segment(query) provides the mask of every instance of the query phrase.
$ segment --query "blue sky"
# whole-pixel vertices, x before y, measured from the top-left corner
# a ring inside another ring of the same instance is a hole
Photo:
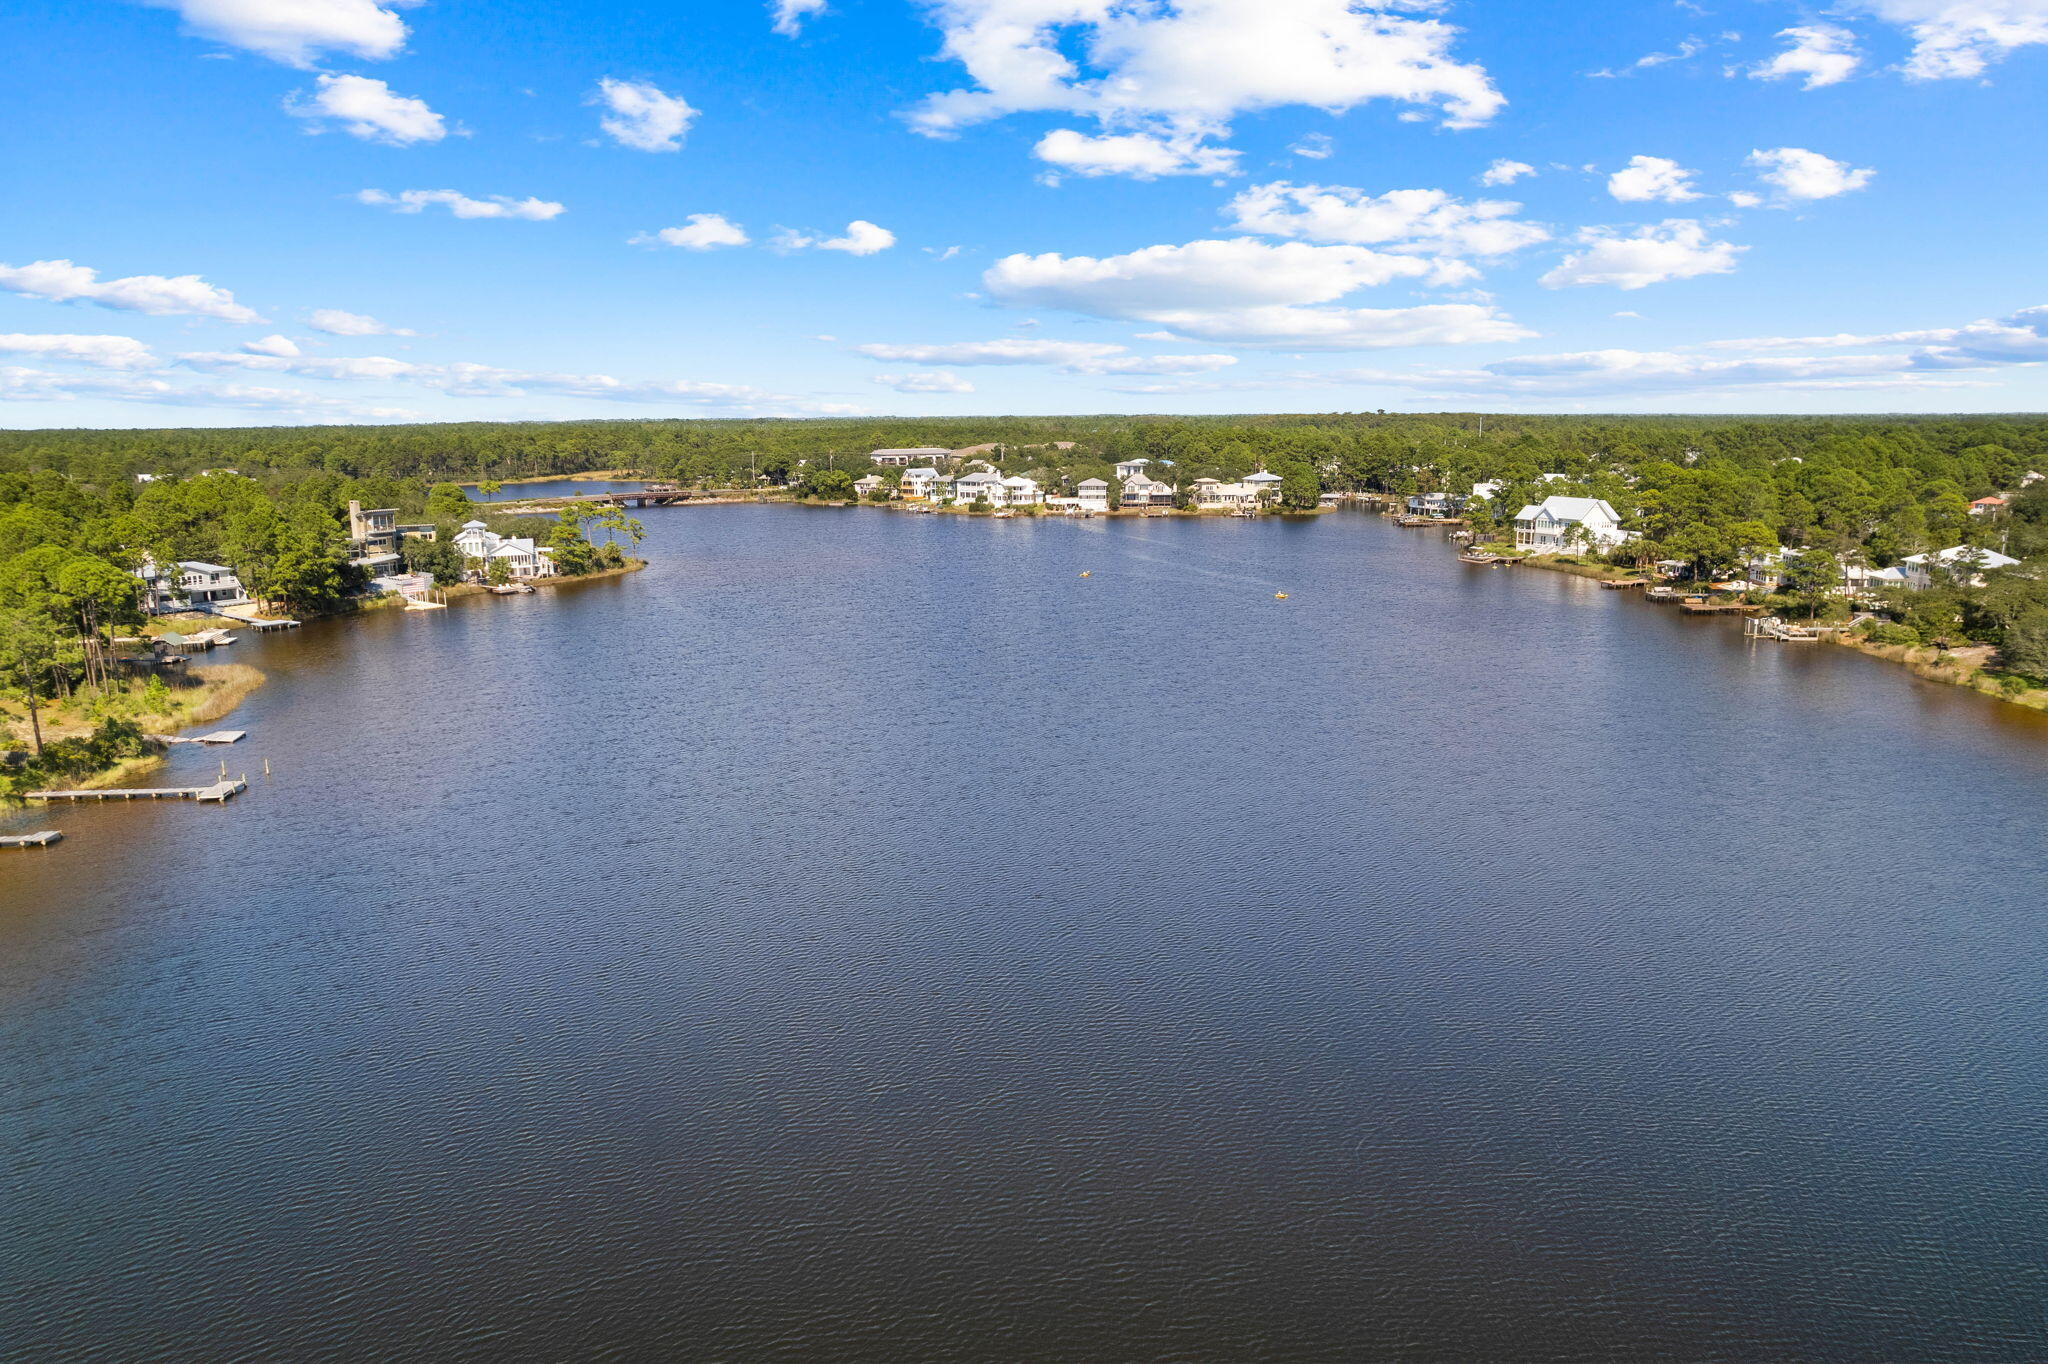
[[[0,421],[9,427],[678,416],[1436,409],[1707,412],[2020,410],[2048,406],[2043,151],[2048,0],[1660,0],[1556,6],[1486,0],[1370,6],[1351,0],[786,0],[688,5],[365,0],[27,1],[10,24],[18,68],[3,90],[8,211],[0,215]]]

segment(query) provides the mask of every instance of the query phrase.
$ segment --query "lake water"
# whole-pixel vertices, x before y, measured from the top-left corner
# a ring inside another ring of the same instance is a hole
[[[544,498],[586,496],[605,493],[637,491],[647,486],[646,480],[623,480],[557,479],[502,484],[495,493],[482,493],[475,485],[465,485],[464,490],[471,500],[485,503]]]
[[[68,808],[7,819],[67,833],[56,849],[0,855],[0,1355],[27,1360],[290,1359],[1173,1360],[1317,1359],[2042,1360],[2048,1349],[2048,721],[1835,648],[1772,645],[1570,577],[1463,567],[1437,536],[1350,512],[1308,520],[996,521],[747,505],[648,511],[647,572],[552,592],[319,624],[232,647],[271,677],[231,721],[251,734],[225,756],[254,786],[234,804]],[[197,780],[223,753],[180,749],[166,775]]]

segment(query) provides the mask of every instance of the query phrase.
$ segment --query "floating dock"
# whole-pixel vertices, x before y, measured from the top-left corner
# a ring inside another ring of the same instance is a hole
[[[203,787],[159,788],[114,788],[99,790],[50,790],[27,792],[25,799],[50,802],[65,801],[77,802],[113,800],[151,800],[186,799],[204,802],[223,803],[246,790],[246,781],[232,778]]]
[[[61,840],[63,836],[58,830],[45,830],[19,835],[0,836],[0,849],[15,848],[47,847]]]

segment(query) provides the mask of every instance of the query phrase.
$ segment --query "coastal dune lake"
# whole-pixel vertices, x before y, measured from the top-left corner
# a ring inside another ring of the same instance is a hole
[[[999,521],[745,505],[646,511],[646,572],[428,613],[377,612],[233,645],[270,678],[227,722],[250,736],[227,750],[175,750],[165,783],[248,771],[252,790],[226,807],[144,803],[0,814],[0,830],[62,828],[58,847],[0,854],[0,1349],[5,1359],[1448,1360],[2043,1360],[2048,1350],[2048,720],[1839,649],[1773,644],[1563,575],[1462,566],[1439,536],[1348,511],[1305,520]]]

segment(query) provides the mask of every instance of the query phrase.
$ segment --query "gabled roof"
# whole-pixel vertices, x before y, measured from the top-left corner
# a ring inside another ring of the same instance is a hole
[[[1076,487],[1083,489],[1096,488],[1106,490],[1109,486],[1107,481],[1097,478],[1090,478],[1079,483]]]
[[[1546,498],[1543,503],[1524,507],[1517,515],[1516,520],[1530,519],[1540,515],[1548,515],[1551,519],[1563,522],[1582,522],[1597,513],[1613,521],[1620,520],[1613,508],[1602,499],[1555,495]]]
[[[1278,483],[1285,481],[1281,476],[1262,470],[1254,474],[1246,477],[1243,481],[1248,484],[1259,483],[1259,484]]]
[[[1978,568],[2002,568],[2017,565],[2020,561],[1995,551],[1979,547],[1958,545],[1938,552],[1909,556],[1902,562],[1923,565],[1932,562],[1948,565],[1962,562]]]

